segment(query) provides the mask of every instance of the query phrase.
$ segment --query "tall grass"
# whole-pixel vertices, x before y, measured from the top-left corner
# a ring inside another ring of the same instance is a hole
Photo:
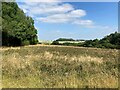
[[[87,87],[94,88],[92,87],[101,88],[117,88],[118,86],[118,50],[112,49],[106,49],[86,48],[65,47],[49,46],[33,46],[31,47],[21,47],[14,49],[4,49],[2,50],[3,54],[2,69],[2,83],[3,81],[2,87],[7,88],[25,88],[23,87],[30,88],[83,88]]]

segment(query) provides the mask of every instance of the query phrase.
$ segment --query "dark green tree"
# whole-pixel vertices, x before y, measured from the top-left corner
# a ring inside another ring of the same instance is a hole
[[[52,45],[59,45],[59,41],[56,41],[56,40],[52,42]]]
[[[30,17],[26,16],[24,12],[18,7],[17,3],[13,2],[2,2],[2,45],[5,46],[19,46],[23,45],[36,44],[38,43],[37,31],[34,26],[34,20]]]

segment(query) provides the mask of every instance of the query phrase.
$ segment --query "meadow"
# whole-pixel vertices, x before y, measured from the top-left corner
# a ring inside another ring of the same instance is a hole
[[[118,88],[118,51],[120,50],[114,49],[108,49],[90,48],[80,47],[64,46],[44,45],[38,45],[34,46],[19,47],[13,48],[1,48],[0,52],[2,52],[2,87],[5,88],[87,88],[85,87],[94,88]]]

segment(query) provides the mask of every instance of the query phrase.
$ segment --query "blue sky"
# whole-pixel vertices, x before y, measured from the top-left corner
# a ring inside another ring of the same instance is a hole
[[[118,31],[117,26],[118,28],[118,3],[116,2],[52,2],[46,2],[48,3],[42,2],[34,2],[36,3],[30,2],[19,2],[18,4],[19,6],[25,13],[33,18],[35,22],[35,26],[38,31],[38,34],[39,40],[54,40],[60,38],[64,38],[83,39],[93,39],[98,38],[98,39],[102,38],[107,35],[116,31]]]

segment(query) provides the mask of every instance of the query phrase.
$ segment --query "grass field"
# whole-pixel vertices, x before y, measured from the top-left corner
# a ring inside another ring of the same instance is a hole
[[[117,88],[118,86],[118,50],[112,49],[107,49],[87,48],[79,47],[51,46],[45,46],[40,45],[36,46],[19,47],[13,48],[4,48],[1,50],[3,59],[2,62],[2,87],[5,88],[56,88],[83,88],[87,87],[94,88],[94,87],[99,88]]]

